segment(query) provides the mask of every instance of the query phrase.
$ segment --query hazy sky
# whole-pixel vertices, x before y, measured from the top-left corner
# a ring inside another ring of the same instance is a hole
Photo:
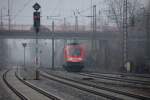
[[[68,16],[73,16],[73,11],[77,9],[80,11],[84,10],[82,14],[82,15],[86,15],[86,16],[91,14],[91,10],[86,8],[89,8],[91,5],[91,0],[10,0],[10,8],[12,24],[32,24],[33,22],[32,15],[33,17],[33,11],[34,11],[32,7],[34,4],[34,3],[38,2],[41,6],[41,14],[42,18],[41,23],[44,24],[51,24],[51,20],[49,20],[48,21],[47,16],[61,16],[58,18],[62,19],[62,20],[58,20],[55,22],[62,23],[63,23],[63,19],[64,17],[66,17],[68,22],[74,22],[74,17],[70,17]],[[0,0],[0,10],[1,8],[4,16],[8,15],[8,0]],[[103,1],[107,1],[105,0],[92,0],[94,5],[95,3],[97,6],[97,11],[100,10],[105,9],[105,5]],[[80,24],[82,24],[89,23],[90,20],[86,19],[88,18],[82,17],[80,16],[79,20]],[[3,17],[5,23],[8,23],[8,17]]]
[[[77,9],[80,11],[87,9],[91,4],[91,0],[10,0],[11,15],[12,23],[21,24],[21,23],[26,24],[32,24],[32,19],[33,11],[34,11],[32,7],[34,3],[38,2],[41,6],[42,23],[45,24],[49,24],[49,21],[51,20],[47,20],[47,16],[57,16],[59,15],[62,20],[66,15],[69,21],[70,20],[75,20],[72,18],[67,16],[72,16],[73,16],[73,11]],[[3,8],[3,15],[7,15],[8,5],[8,0],[0,0],[0,8]],[[83,15],[89,15],[90,13],[90,8],[83,13]],[[101,2],[104,0],[93,0],[93,4],[96,4]],[[7,19],[7,17],[3,18],[6,19]],[[8,20],[4,21],[7,22],[7,21]]]

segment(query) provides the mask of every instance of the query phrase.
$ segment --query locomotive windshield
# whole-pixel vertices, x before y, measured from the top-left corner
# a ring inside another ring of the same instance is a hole
[[[71,50],[70,48],[69,55],[72,56],[80,56],[81,54],[80,48],[72,48]]]

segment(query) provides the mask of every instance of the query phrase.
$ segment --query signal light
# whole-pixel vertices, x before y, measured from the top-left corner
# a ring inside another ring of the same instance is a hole
[[[39,30],[40,24],[40,12],[37,12],[37,11],[33,13],[33,15],[34,25],[33,25],[36,30]]]

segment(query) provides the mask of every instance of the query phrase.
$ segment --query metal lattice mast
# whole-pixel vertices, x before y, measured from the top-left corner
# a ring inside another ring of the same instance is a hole
[[[1,9],[1,30],[3,26],[3,18],[2,7]]]
[[[76,14],[75,19],[75,32],[78,32],[78,16]]]
[[[92,22],[92,26],[93,36],[96,31],[96,5],[93,5],[93,13],[92,20],[93,18]],[[93,37],[92,39],[92,48],[95,50],[96,45],[95,47],[95,41]]]
[[[10,0],[8,0],[8,23],[9,25],[8,26],[10,32],[11,19],[10,16]]]
[[[66,29],[66,18],[64,16],[64,32]]]
[[[128,58],[127,47],[127,42],[128,32],[127,19],[127,0],[124,0],[123,5],[123,65],[124,67],[126,63]]]
[[[150,57],[150,45],[149,47],[150,43],[150,7],[148,9],[147,7],[146,16],[146,26],[147,40],[147,58],[149,61]],[[150,1],[148,5],[150,6],[150,5]]]
[[[92,32],[93,29],[93,20],[92,16],[93,12],[93,4],[92,0],[91,1],[91,24],[90,22],[91,25],[90,27]]]
[[[96,32],[96,25],[97,27],[96,22],[96,5],[93,5],[93,32]]]

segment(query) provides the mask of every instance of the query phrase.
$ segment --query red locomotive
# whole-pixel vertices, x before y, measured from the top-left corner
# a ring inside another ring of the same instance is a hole
[[[78,43],[72,43],[68,44],[66,47],[65,45],[64,52],[65,64],[63,66],[67,71],[72,72],[78,72],[82,70],[84,66],[83,61],[84,63],[84,50],[82,46]]]

